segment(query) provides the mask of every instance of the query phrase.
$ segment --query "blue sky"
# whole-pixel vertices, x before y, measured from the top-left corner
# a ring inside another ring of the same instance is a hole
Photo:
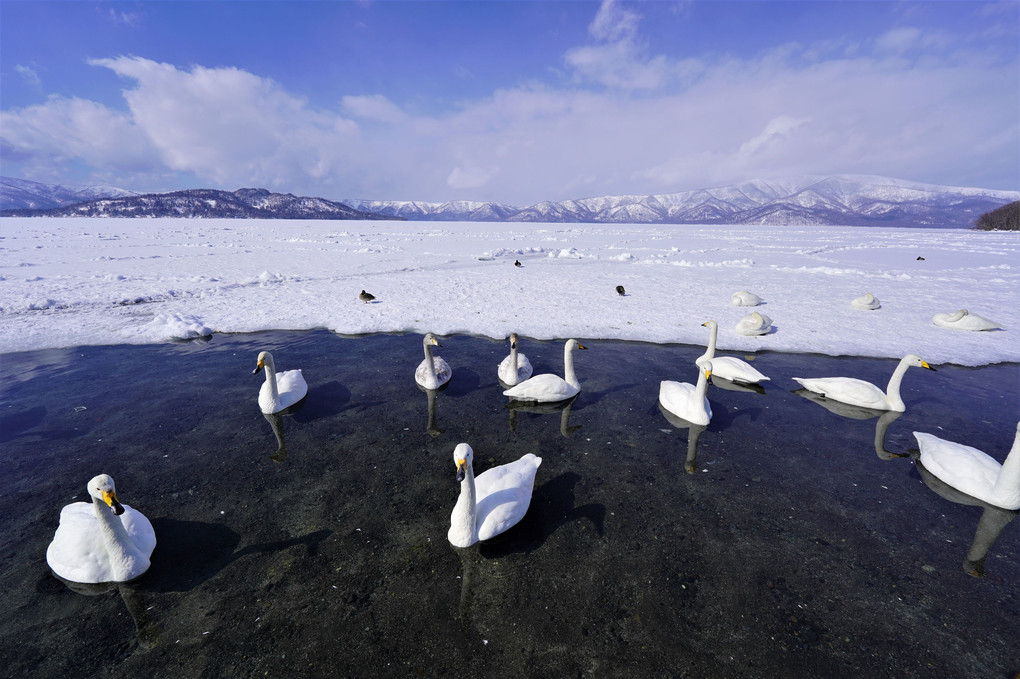
[[[436,1],[297,2],[197,1],[124,2],[0,0],[0,174],[48,183],[107,184],[139,191],[256,187],[335,199],[490,200],[518,205],[601,195],[667,193],[761,178],[843,173],[881,175],[931,183],[1013,190],[1020,188],[1020,2],[656,1],[652,2]]]

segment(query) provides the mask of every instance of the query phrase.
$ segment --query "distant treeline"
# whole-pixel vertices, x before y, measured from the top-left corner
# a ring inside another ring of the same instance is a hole
[[[1020,201],[1015,201],[1001,207],[981,215],[975,222],[975,228],[982,230],[1007,230],[1020,231]]]

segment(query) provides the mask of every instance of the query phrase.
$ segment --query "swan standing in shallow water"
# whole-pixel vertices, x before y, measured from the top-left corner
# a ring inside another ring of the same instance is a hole
[[[976,448],[942,439],[928,433],[914,432],[920,451],[919,460],[925,469],[941,481],[967,495],[999,508],[1010,510],[1020,509],[1020,422],[1018,422],[1016,435],[1012,446],[1004,462],[1000,464],[995,459]]]
[[[970,314],[967,309],[962,309],[954,313],[938,313],[933,316],[932,321],[937,326],[952,329],[971,331],[983,331],[987,330],[1000,329],[1001,326],[988,319],[976,314]]]
[[[740,291],[733,294],[731,298],[731,304],[735,306],[756,306],[763,302],[761,298],[755,294],[748,291]]]
[[[851,301],[851,307],[855,309],[864,310],[875,310],[881,307],[880,301],[871,293],[867,293],[856,298]]]
[[[706,361],[699,359],[697,363],[699,371],[699,376],[696,385],[672,381],[660,381],[659,403],[667,410],[675,415],[696,425],[706,425],[710,422],[712,414],[709,402],[706,395],[709,377],[713,374],[714,361]]]
[[[749,384],[756,384],[763,381],[769,381],[770,379],[745,361],[732,357],[715,357],[718,331],[718,322],[711,320],[701,325],[710,329],[710,338],[706,352],[696,360],[696,364],[702,361],[711,361],[713,375],[734,382]]]
[[[498,379],[507,386],[514,386],[532,376],[533,368],[527,356],[518,352],[518,333],[510,333],[510,354],[498,365]]]
[[[531,500],[536,472],[543,460],[530,452],[517,461],[486,470],[476,478],[473,471],[473,449],[466,443],[460,443],[455,448],[454,459],[457,470],[457,479],[461,485],[461,491],[452,513],[448,539],[455,547],[466,547],[503,533],[521,520],[526,513]]]
[[[264,368],[266,374],[266,378],[259,392],[258,401],[261,411],[265,414],[271,414],[279,412],[294,405],[307,395],[307,386],[300,369],[293,370],[276,373],[273,356],[267,351],[262,351],[257,358],[257,366],[253,371],[253,375]]]
[[[856,378],[844,377],[816,378],[803,378],[793,377],[794,380],[810,391],[840,402],[878,410],[891,410],[901,412],[906,410],[905,405],[900,396],[900,387],[904,374],[909,367],[920,367],[934,371],[930,365],[915,354],[908,354],[902,358],[891,376],[885,392],[873,384]]]
[[[541,374],[530,378],[503,392],[504,395],[519,401],[553,402],[565,400],[574,396],[580,392],[580,386],[575,374],[572,353],[574,349],[587,349],[574,339],[568,339],[564,346],[564,378],[551,374]]]
[[[149,558],[157,542],[150,521],[139,512],[118,502],[113,480],[109,475],[101,474],[90,480],[87,487],[93,503],[79,502],[70,504],[61,509],[59,525],[46,553],[47,562],[55,574],[66,580],[79,583],[125,582],[141,576],[150,566]]]
[[[736,325],[736,332],[741,335],[750,336],[767,334],[771,329],[772,325],[772,321],[770,317],[755,311],[743,317]]]
[[[452,375],[452,370],[448,363],[441,357],[432,355],[432,346],[442,347],[433,333],[427,333],[423,339],[423,345],[425,357],[418,366],[415,373],[415,380],[422,387],[426,389],[436,389],[448,382]]]

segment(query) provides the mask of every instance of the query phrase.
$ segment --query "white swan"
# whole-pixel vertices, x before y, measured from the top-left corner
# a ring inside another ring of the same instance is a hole
[[[113,479],[109,475],[101,474],[91,479],[86,487],[94,502],[78,502],[67,505],[61,510],[59,524],[46,553],[47,563],[56,575],[69,581],[83,583],[125,582],[140,577],[150,566],[149,558],[156,544],[155,533],[149,520],[140,512],[118,502]]]
[[[940,480],[959,491],[993,506],[1008,510],[1020,510],[1020,422],[1018,422],[1016,435],[1011,449],[1002,464],[976,448],[942,439],[928,433],[914,432],[920,451],[919,459],[924,468]]]
[[[881,302],[871,293],[866,293],[851,301],[851,307],[855,309],[864,310],[875,310],[881,307]]]
[[[741,335],[748,336],[761,335],[769,332],[772,325],[772,321],[770,317],[755,311],[743,317],[736,325],[736,332]]]
[[[503,392],[504,395],[519,401],[553,402],[565,400],[574,396],[580,392],[580,386],[575,374],[572,353],[574,349],[587,349],[574,339],[569,339],[564,346],[564,379],[554,374],[541,374],[530,378]]]
[[[425,357],[415,370],[415,380],[422,387],[426,389],[436,389],[448,382],[452,375],[452,370],[448,363],[441,357],[432,355],[432,346],[442,347],[433,333],[427,333],[423,339],[423,344]]]
[[[696,425],[706,425],[710,422],[712,414],[709,402],[706,396],[708,379],[713,373],[714,361],[698,360],[699,377],[696,385],[672,381],[660,381],[659,402],[664,408],[678,417],[682,418]]]
[[[962,309],[954,313],[938,313],[933,316],[932,321],[937,326],[945,328],[969,331],[981,331],[999,329],[1001,326],[990,320],[979,315],[969,313],[967,309]]]
[[[885,392],[873,384],[856,378],[844,377],[816,378],[792,378],[808,390],[834,400],[853,405],[880,410],[906,411],[905,405],[900,396],[900,387],[904,374],[909,367],[921,367],[934,371],[930,365],[915,354],[909,354],[901,358],[889,381]]]
[[[461,484],[461,491],[452,513],[448,539],[455,547],[467,547],[477,542],[489,539],[504,532],[520,521],[526,513],[531,500],[536,472],[543,460],[530,452],[514,462],[488,469],[476,478],[473,471],[473,449],[466,443],[460,443],[455,447],[454,458],[457,469],[457,479]]]
[[[252,374],[254,374],[265,368],[266,378],[259,392],[258,403],[262,412],[266,414],[271,414],[279,412],[295,404],[307,395],[307,386],[300,369],[285,371],[277,374],[273,357],[268,351],[261,351],[257,358],[257,365]]]
[[[718,324],[715,320],[710,320],[701,325],[710,329],[710,338],[706,352],[696,360],[696,364],[702,361],[712,361],[712,375],[734,382],[749,384],[756,384],[763,381],[771,380],[744,360],[732,357],[716,357],[715,353],[717,344]]]
[[[507,386],[514,386],[532,376],[533,368],[527,356],[518,352],[518,333],[510,333],[510,354],[498,365],[498,379]]]
[[[756,306],[763,302],[761,298],[755,294],[748,291],[740,291],[732,294],[731,301],[732,305],[737,306]]]

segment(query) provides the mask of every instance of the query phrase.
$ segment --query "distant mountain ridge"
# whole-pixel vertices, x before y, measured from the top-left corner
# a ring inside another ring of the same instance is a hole
[[[400,218],[363,212],[344,204],[320,198],[298,197],[291,194],[273,193],[265,189],[246,188],[231,192],[211,189],[194,189],[156,194],[148,194],[94,199],[71,205],[41,210],[4,210],[0,216],[96,217],[141,217],[230,218],[253,219],[322,219],[355,220],[396,219]]]
[[[346,200],[342,202],[361,210],[418,220],[532,221],[537,222],[747,224],[921,226],[928,227],[968,227],[983,213],[1020,199],[1020,191],[1003,191],[934,185],[875,176],[836,175],[773,180],[757,179],[729,186],[666,194],[607,196],[556,202],[548,201],[522,208],[493,203],[436,203],[393,201]]]
[[[107,186],[77,186],[49,185],[26,180],[0,177],[0,210],[19,209],[47,209],[56,208],[100,198],[128,197],[138,195],[133,191]]]
[[[435,202],[308,198],[270,192],[264,189],[242,189],[232,192],[208,189],[195,189],[158,194],[105,196],[47,209],[4,210],[3,216],[161,217],[335,219],[390,219],[424,221],[512,221],[516,222],[843,225],[967,228],[981,215],[1020,198],[1020,192],[934,185],[876,176],[836,175],[820,177],[810,176],[772,180],[757,179],[727,186],[667,194],[607,196],[553,202],[547,201],[523,208],[499,203],[467,201]],[[5,178],[0,182],[5,206],[12,186],[23,194],[33,185],[43,188],[39,196],[47,196],[62,188]],[[78,190],[101,192],[105,187],[82,188]]]

